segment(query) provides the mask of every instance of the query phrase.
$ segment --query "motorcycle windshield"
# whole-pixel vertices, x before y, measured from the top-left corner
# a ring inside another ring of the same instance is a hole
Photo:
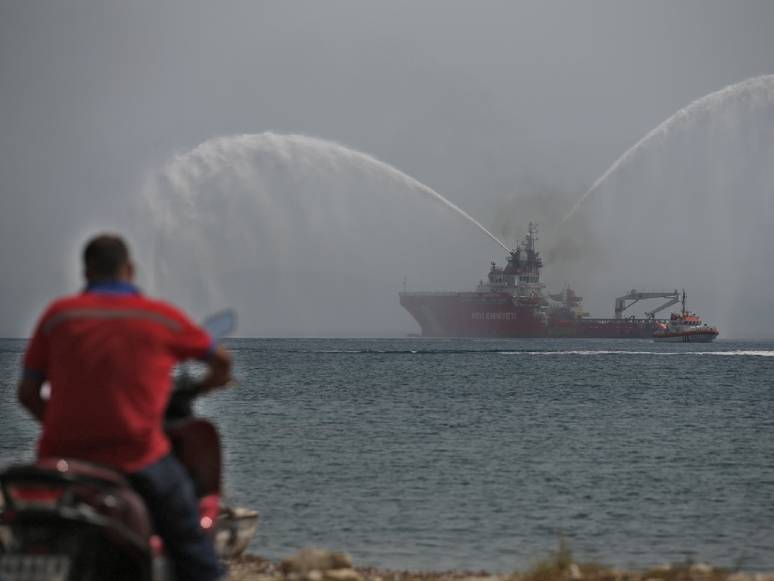
[[[230,309],[228,309],[209,316],[203,321],[202,326],[213,338],[217,339],[222,338],[233,332],[236,327],[236,312]]]

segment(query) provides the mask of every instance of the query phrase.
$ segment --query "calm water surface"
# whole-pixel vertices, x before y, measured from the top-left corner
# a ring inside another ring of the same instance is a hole
[[[251,550],[271,558],[282,557],[303,546],[318,545],[351,551],[357,563],[404,568],[485,568],[496,571],[527,567],[554,549],[563,536],[580,560],[596,560],[610,565],[638,567],[691,559],[753,570],[774,568],[774,342],[718,342],[707,345],[667,345],[642,341],[351,339],[284,340],[243,339],[231,341],[241,386],[202,400],[200,410],[217,421],[225,441],[226,488],[231,500],[260,510],[262,521]],[[0,340],[0,459],[29,459],[37,428],[15,405],[15,386],[24,341]]]

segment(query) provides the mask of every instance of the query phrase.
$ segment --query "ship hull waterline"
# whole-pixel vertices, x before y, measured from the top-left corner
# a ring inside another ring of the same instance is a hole
[[[658,326],[659,320],[630,318],[620,319],[596,319],[547,317],[532,305],[517,305],[509,293],[477,292],[443,293],[411,293],[405,292],[400,294],[400,304],[412,315],[419,325],[422,337],[475,337],[508,338],[612,338],[651,339]]]
[[[656,342],[664,342],[685,343],[689,342],[698,343],[708,343],[714,341],[719,334],[716,332],[685,332],[687,333],[682,333],[659,335],[654,335],[652,339]]]

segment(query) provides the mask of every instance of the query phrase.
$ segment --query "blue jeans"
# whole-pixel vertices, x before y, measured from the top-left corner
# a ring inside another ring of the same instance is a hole
[[[180,462],[173,455],[169,455],[135,473],[128,474],[129,481],[144,500],[149,510],[156,531],[163,539],[166,552],[173,562],[177,581],[213,581],[225,576],[225,571],[217,558],[211,538],[206,535],[200,527],[198,503],[190,477]]]

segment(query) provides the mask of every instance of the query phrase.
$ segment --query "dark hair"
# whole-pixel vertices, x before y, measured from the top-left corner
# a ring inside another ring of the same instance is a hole
[[[91,239],[84,248],[83,257],[87,278],[111,278],[117,276],[123,266],[129,262],[129,252],[126,244],[120,236],[109,234],[102,234]]]

